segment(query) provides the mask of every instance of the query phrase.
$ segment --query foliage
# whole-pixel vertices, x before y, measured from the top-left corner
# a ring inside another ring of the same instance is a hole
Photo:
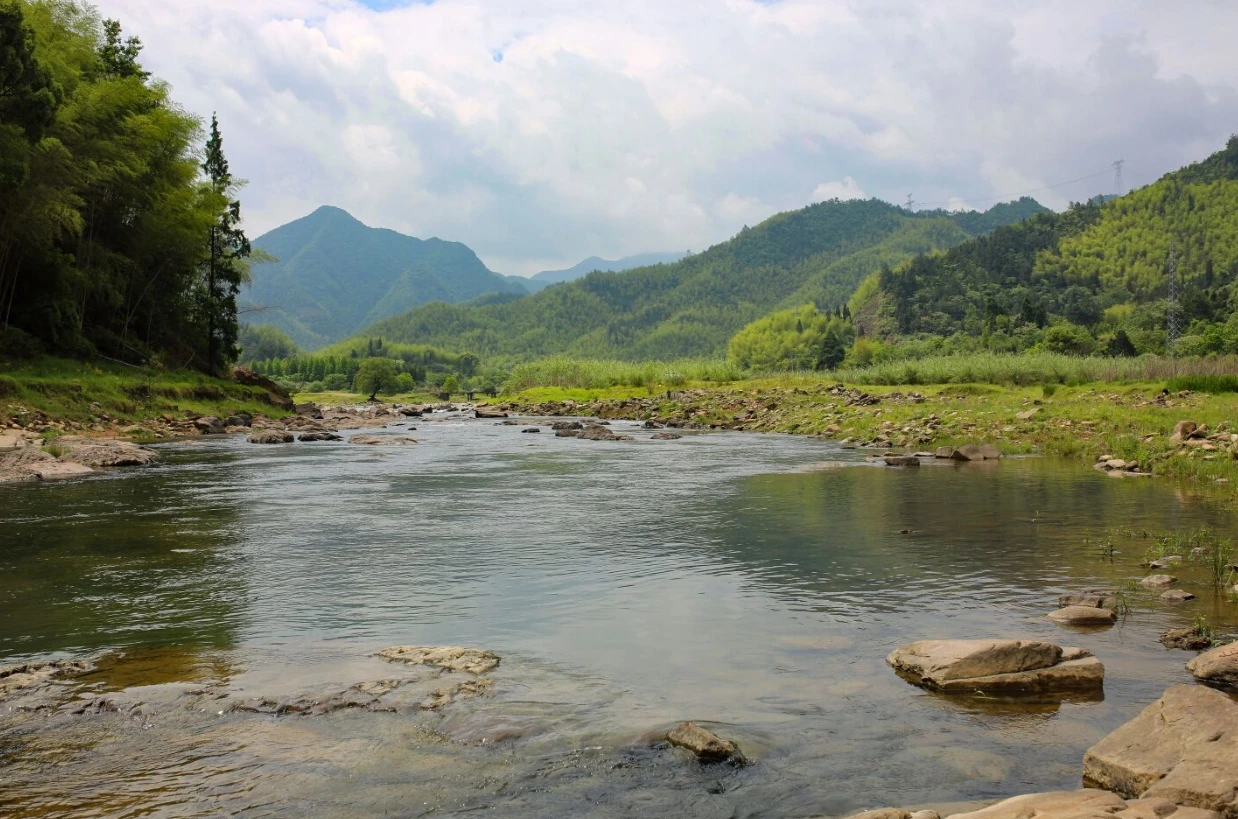
[[[240,350],[239,363],[245,364],[272,359],[286,359],[296,357],[300,352],[291,338],[277,328],[269,325],[241,325],[238,340]]]
[[[547,387],[570,389],[603,389],[613,387],[665,388],[680,387],[692,382],[725,383],[743,379],[745,375],[732,365],[719,360],[693,359],[668,362],[652,361],[637,363],[573,358],[564,356],[555,356],[516,366],[503,386],[504,393],[521,392],[532,388]]]
[[[206,298],[212,227],[229,218],[235,199],[219,195],[218,187],[202,181],[194,149],[202,136],[199,122],[171,101],[167,85],[149,77],[139,64],[141,41],[124,37],[117,21],[101,21],[92,6],[65,0],[0,0],[0,283],[0,343],[10,355],[49,350],[76,356],[102,355],[130,362],[152,361],[214,369],[227,358],[235,323],[226,298]]]
[[[215,200],[216,219],[208,233],[208,257],[205,263],[204,286],[199,296],[208,327],[207,369],[217,372],[227,362],[237,358],[237,296],[241,285],[248,277],[248,266],[245,261],[251,254],[250,244],[240,225],[240,202],[232,197],[239,186],[234,180],[223,152],[217,117],[213,114],[202,168],[209,182],[211,198]]]
[[[850,324],[843,317],[841,307],[837,315],[826,315],[810,303],[797,308],[775,312],[748,325],[733,337],[728,346],[728,359],[743,368],[769,371],[780,370],[829,369],[841,363],[851,342],[853,333]]]
[[[453,394],[459,392],[460,388],[459,382],[454,375],[448,375],[444,380],[441,386],[442,393]]]
[[[883,260],[894,264],[914,253],[957,244],[972,235],[960,223],[966,221],[965,214],[913,213],[877,200],[819,203],[797,211],[779,214],[725,242],[676,262],[615,273],[597,272],[514,301],[473,306],[431,303],[371,326],[362,337],[379,335],[399,342],[427,344],[470,352],[482,358],[522,361],[550,355],[602,357],[633,361],[722,356],[731,337],[748,323],[772,311],[812,302],[824,310],[844,304],[858,283]]]
[[[488,270],[468,246],[435,238],[422,240],[392,231],[368,227],[339,208],[324,207],[255,239],[254,246],[268,252],[275,261],[255,265],[252,284],[243,294],[247,309],[262,309],[264,321],[288,333],[299,345],[312,348],[336,342],[374,322],[431,301],[463,302],[490,292],[525,295],[525,287]]]
[[[358,392],[369,395],[369,400],[374,401],[378,392],[392,393],[398,390],[400,385],[397,376],[396,363],[390,359],[382,358],[366,358],[361,361],[353,380],[354,387]]]

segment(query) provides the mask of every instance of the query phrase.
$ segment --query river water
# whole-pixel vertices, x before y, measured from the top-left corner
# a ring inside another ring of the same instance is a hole
[[[1171,608],[1144,591],[1128,591],[1130,614],[1111,630],[1064,630],[1045,619],[1059,593],[1128,584],[1151,542],[1138,535],[1207,526],[1229,533],[1232,515],[1166,481],[1115,478],[1050,459],[1008,459],[996,464],[926,464],[917,470],[876,467],[832,442],[773,435],[707,432],[659,442],[633,424],[615,423],[633,442],[594,442],[520,433],[520,427],[451,418],[418,422],[417,445],[371,447],[338,443],[255,446],[233,437],[165,448],[162,466],[98,479],[0,488],[0,663],[53,656],[97,658],[102,669],[83,684],[157,704],[143,718],[108,713],[67,718],[0,716],[0,814],[7,816],[227,816],[298,817],[459,816],[547,817],[612,816],[792,817],[830,815],[883,805],[927,805],[1078,786],[1082,752],[1186,675],[1187,653],[1161,648],[1157,634],[1203,614],[1221,629],[1233,626],[1237,609],[1192,566],[1177,572],[1200,599]],[[493,695],[420,716],[344,711],[317,717],[220,714],[166,704],[170,684],[187,683],[275,694],[390,675],[374,652],[398,644],[473,645],[502,655]],[[890,649],[918,638],[1039,637],[1093,650],[1108,669],[1103,698],[1016,704],[976,697],[943,698],[909,686],[884,665]],[[697,720],[738,741],[756,763],[744,768],[699,766],[650,738],[683,718]],[[1107,557],[1097,545],[1108,532],[1118,553]]]

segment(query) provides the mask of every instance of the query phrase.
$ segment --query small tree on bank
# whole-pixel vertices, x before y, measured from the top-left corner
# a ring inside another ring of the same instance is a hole
[[[380,358],[367,358],[362,361],[354,378],[353,387],[357,392],[369,394],[368,400],[372,401],[376,400],[378,392],[393,392],[399,387],[395,362],[390,359]]]
[[[202,168],[207,177],[212,209],[218,213],[208,235],[209,250],[202,302],[206,318],[208,338],[206,370],[216,373],[238,356],[237,344],[238,328],[236,299],[241,285],[249,275],[247,260],[252,251],[249,241],[240,226],[240,201],[232,198],[242,184],[233,178],[223,151],[217,116],[213,114]]]

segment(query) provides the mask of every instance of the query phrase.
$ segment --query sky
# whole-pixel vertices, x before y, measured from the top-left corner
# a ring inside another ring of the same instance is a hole
[[[329,203],[347,210],[367,224],[465,242],[496,272],[524,274],[568,266],[592,254],[610,258],[650,251],[701,250],[779,211],[835,197],[980,209],[1027,192],[1054,209],[1114,188],[1113,160],[1122,159],[1127,190],[1217,150],[1238,127],[1238,61],[1232,57],[1238,4],[1229,0],[1022,0],[432,0],[95,0],[101,12],[144,41],[144,66],[169,83],[179,104],[206,118],[217,111],[232,172],[250,181],[241,202],[251,238]]]

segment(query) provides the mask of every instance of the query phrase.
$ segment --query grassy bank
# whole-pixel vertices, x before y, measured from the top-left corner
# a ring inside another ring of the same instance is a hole
[[[267,401],[265,390],[211,377],[192,371],[168,371],[106,363],[87,363],[55,358],[42,358],[15,363],[0,362],[0,421],[36,429],[49,425],[53,428],[80,429],[108,426],[121,427],[154,419],[165,414],[181,416],[186,410],[203,415],[225,416],[241,411],[275,417],[285,414]]]

